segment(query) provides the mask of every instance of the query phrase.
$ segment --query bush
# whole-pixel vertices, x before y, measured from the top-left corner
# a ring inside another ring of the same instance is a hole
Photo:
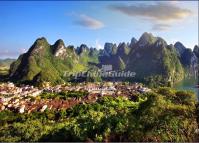
[[[196,108],[193,100],[194,94],[190,92],[185,92],[177,91],[167,88],[162,88],[154,92],[138,95],[139,100],[136,102],[130,100],[123,97],[111,97],[105,96],[99,99],[97,102],[89,104],[80,104],[66,110],[54,111],[47,110],[42,113],[35,112],[30,114],[19,114],[8,111],[4,111],[0,112],[1,123],[0,130],[0,141],[14,142],[27,141],[46,141],[50,142],[55,141],[103,141],[112,142],[116,141],[135,142],[149,141],[174,142],[180,142],[197,141],[195,131],[197,127],[196,116]],[[78,96],[72,92],[72,94],[64,93],[58,95],[60,98],[69,95],[72,97],[76,96],[76,97],[82,96],[86,93],[78,93]]]

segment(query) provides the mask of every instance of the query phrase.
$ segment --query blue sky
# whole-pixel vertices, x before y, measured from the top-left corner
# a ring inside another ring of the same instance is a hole
[[[102,48],[105,42],[111,42],[116,43],[123,42],[129,42],[133,36],[137,39],[145,32],[151,32],[153,35],[163,37],[169,44],[178,41],[180,41],[187,47],[193,48],[198,42],[198,1],[187,2],[167,1],[161,2],[145,1],[141,2],[129,1],[124,2],[104,1],[85,2],[83,1],[63,1],[57,2],[53,1],[17,2],[11,1],[9,2],[0,2],[0,58],[16,58],[30,47],[37,38],[42,37],[46,37],[49,43],[52,44],[58,39],[63,39],[66,45],[71,45],[78,46],[83,43],[87,44],[90,47]]]

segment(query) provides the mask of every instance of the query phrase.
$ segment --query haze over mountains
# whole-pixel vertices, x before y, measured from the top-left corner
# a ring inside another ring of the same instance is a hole
[[[196,44],[193,51],[185,47],[182,43],[178,42],[174,45],[170,45],[162,38],[153,36],[151,33],[144,33],[139,40],[132,38],[130,43],[125,43],[123,42],[118,45],[111,43],[105,43],[104,49],[97,50],[96,48],[90,48],[83,44],[76,48],[70,45],[66,46],[62,40],[57,41],[51,46],[45,38],[40,38],[36,40],[27,53],[22,54],[11,66],[10,71],[10,79],[14,81],[41,83],[45,81],[53,83],[59,83],[68,81],[72,81],[71,77],[65,77],[64,74],[67,70],[68,72],[95,71],[99,71],[103,65],[112,65],[113,70],[120,71],[122,70],[135,72],[136,74],[135,78],[124,78],[118,80],[133,81],[138,81],[150,84],[167,85],[182,80],[184,76],[192,75],[196,74],[197,70],[199,54],[198,47]],[[104,81],[108,79],[100,79]],[[88,78],[83,80],[89,80]]]
[[[11,64],[16,60],[14,59],[6,58],[8,59],[0,59],[0,67],[4,67],[9,68]]]

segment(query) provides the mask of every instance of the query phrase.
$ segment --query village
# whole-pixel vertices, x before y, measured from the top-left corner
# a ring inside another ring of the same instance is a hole
[[[94,103],[100,98],[104,96],[110,96],[115,97],[122,96],[126,98],[131,100],[136,101],[138,93],[142,93],[149,92],[152,90],[151,89],[144,87],[141,83],[126,84],[118,82],[114,83],[110,82],[98,83],[80,83],[75,85],[71,84],[67,84],[52,86],[46,83],[45,87],[40,88],[28,85],[23,85],[17,86],[13,83],[9,82],[0,84],[0,111],[7,110],[13,111],[19,113],[43,112],[48,109],[49,110],[56,110],[67,109],[79,104]],[[66,100],[62,99],[43,99],[39,98],[41,94],[46,93],[58,94],[62,92],[74,92],[87,92],[88,94],[83,97],[75,97],[67,98]]]

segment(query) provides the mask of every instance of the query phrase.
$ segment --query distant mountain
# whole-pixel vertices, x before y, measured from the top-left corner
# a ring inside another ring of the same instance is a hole
[[[175,47],[177,52],[179,55],[180,56],[183,54],[186,49],[186,48],[181,42],[177,42],[174,44],[174,48]]]
[[[9,59],[0,59],[0,67],[4,67],[9,68],[10,66],[16,59],[11,59],[7,58]]]
[[[96,48],[89,48],[87,45],[83,44],[76,48],[73,46],[65,46],[63,40],[59,40],[54,43],[56,44],[50,45],[45,38],[41,38],[37,39],[31,47],[28,52],[22,55],[11,65],[10,74],[10,79],[17,81],[27,81],[36,83],[40,83],[47,81],[54,83],[60,83],[66,81],[71,81],[71,77],[63,77],[65,71],[69,72],[92,71],[92,72],[97,71],[101,69],[102,65],[112,65],[113,70],[124,71],[129,71],[136,72],[136,78],[126,78],[121,80],[132,81],[139,81],[143,82],[147,84],[156,85],[169,85],[173,83],[182,79],[186,74],[188,68],[193,66],[196,62],[198,58],[198,46],[195,46],[194,51],[185,47],[182,43],[178,42],[174,45],[168,45],[166,41],[160,37],[156,37],[149,33],[145,32],[140,38],[139,40],[132,38],[130,43],[121,42],[118,46],[113,43],[105,43],[104,49],[97,50]],[[84,80],[90,80],[85,78]]]
[[[190,66],[192,64],[192,60],[197,58],[194,52],[190,49],[185,47],[182,43],[178,42],[176,42],[174,46],[175,47],[177,52],[179,55],[182,65],[186,67]]]
[[[117,45],[112,43],[105,43],[103,53],[104,56],[108,56],[115,55],[117,52]]]
[[[84,65],[88,65],[87,66],[88,69],[89,63],[98,63],[98,61],[99,51],[95,48],[88,48],[87,45],[83,44],[81,45],[79,46],[81,47],[77,47],[76,52],[77,55],[80,63]]]
[[[176,42],[174,46],[175,46],[177,52],[181,63],[186,73],[186,74],[190,75],[190,74],[192,75],[198,73],[198,48],[199,47],[195,46],[193,52],[192,49],[188,48],[185,47],[182,43],[178,42]]]
[[[131,48],[133,48],[137,42],[137,41],[138,40],[133,37],[131,40],[131,42],[129,46]]]

